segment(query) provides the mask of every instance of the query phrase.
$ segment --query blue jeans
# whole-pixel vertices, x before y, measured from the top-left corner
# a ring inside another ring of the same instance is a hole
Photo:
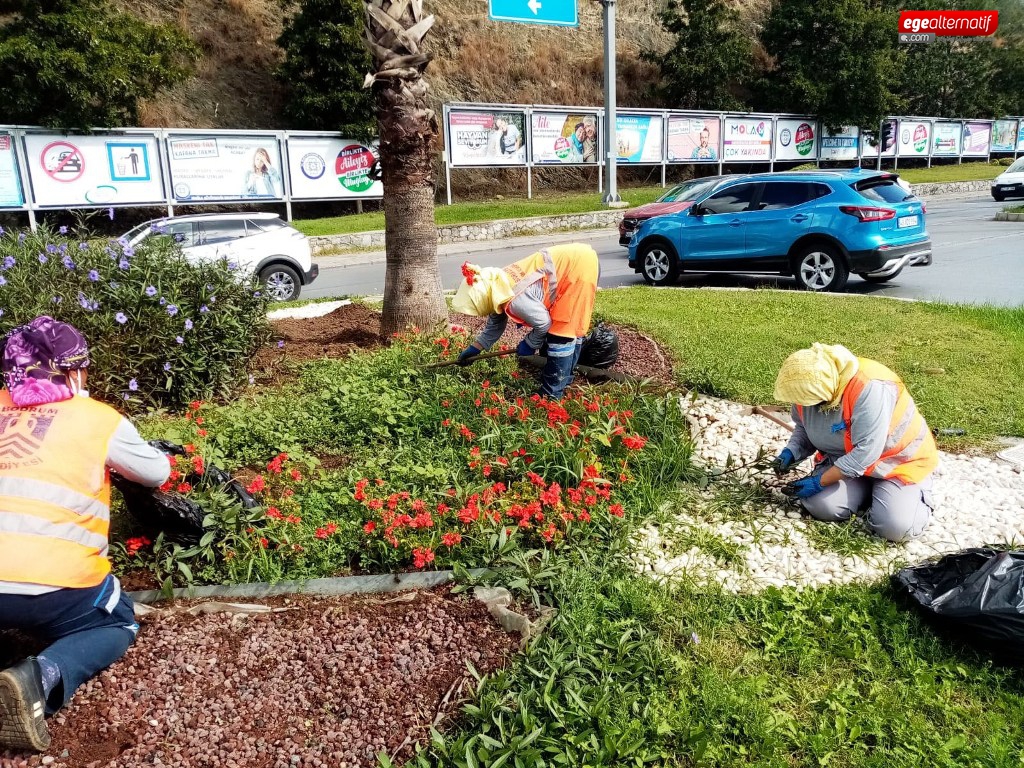
[[[52,714],[65,705],[79,686],[122,657],[134,640],[138,630],[132,601],[122,591],[116,578],[109,574],[97,587],[77,589],[63,589],[39,595],[0,594],[0,629],[17,629],[51,644],[41,654],[60,667],[61,681],[51,693],[47,703],[47,715]]]
[[[548,339],[546,363],[542,372],[540,394],[554,400],[561,399],[565,390],[573,381],[573,372],[580,356],[583,338],[574,339],[549,335]]]

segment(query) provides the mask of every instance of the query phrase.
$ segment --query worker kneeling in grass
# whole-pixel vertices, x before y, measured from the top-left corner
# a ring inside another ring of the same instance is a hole
[[[853,355],[845,346],[816,344],[787,357],[777,377],[775,399],[794,404],[792,414],[796,427],[788,445],[773,462],[778,475],[817,451],[816,465],[811,475],[793,484],[795,495],[812,516],[821,521],[843,521],[866,507],[865,520],[871,532],[895,542],[918,537],[928,524],[933,507],[931,499],[932,475],[938,463],[938,448],[926,423],[899,376],[880,363]]]
[[[539,393],[551,399],[560,399],[573,379],[573,372],[582,348],[583,339],[590,327],[600,271],[597,253],[589,246],[582,244],[565,244],[548,248],[503,268],[483,268],[468,264],[463,265],[464,281],[460,285],[452,304],[454,311],[473,316],[489,316],[488,322],[477,338],[459,357],[459,364],[465,366],[472,362],[472,358],[491,347],[504,334],[508,318],[531,329],[516,349],[519,356],[533,356],[547,343],[547,357]]]
[[[51,644],[36,658],[30,658],[0,672],[0,748],[44,751],[51,742],[44,717],[64,706],[79,686],[121,657],[134,640],[138,629],[131,600],[123,593],[107,558],[110,509],[109,468],[143,486],[158,487],[166,481],[171,471],[167,457],[145,442],[131,423],[112,408],[88,398],[85,370],[89,362],[87,343],[75,327],[43,316],[8,333],[1,362],[7,390],[0,391],[0,629],[18,629]]]

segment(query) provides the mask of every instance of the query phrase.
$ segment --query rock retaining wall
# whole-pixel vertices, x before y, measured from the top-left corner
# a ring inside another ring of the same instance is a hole
[[[588,213],[501,220],[454,226],[439,227],[439,244],[449,244],[496,240],[556,232],[612,228],[617,225],[622,216],[621,209]],[[359,233],[314,237],[310,238],[313,254],[320,255],[355,250],[369,251],[385,249],[385,238],[383,230]],[[923,197],[975,193],[989,190],[989,181],[971,181],[936,184],[926,184],[914,185],[915,193]]]

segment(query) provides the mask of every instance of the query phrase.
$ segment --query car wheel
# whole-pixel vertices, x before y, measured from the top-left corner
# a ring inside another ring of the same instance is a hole
[[[863,280],[870,283],[885,283],[897,277],[902,272],[902,268],[892,274],[887,276],[872,276],[867,273],[858,273]]]
[[[796,256],[794,274],[798,283],[805,289],[816,292],[834,292],[841,291],[848,281],[849,273],[838,250],[829,244],[815,244],[801,250]]]
[[[679,272],[679,265],[676,257],[664,243],[656,242],[642,248],[639,256],[642,274],[648,284],[656,286],[663,286],[671,284],[677,280]]]
[[[994,193],[992,195],[993,199],[997,202],[1003,202],[1005,199],[1005,197],[1006,196]]]
[[[259,278],[264,287],[265,291],[272,301],[276,302],[293,300],[299,297],[301,289],[301,281],[296,270],[286,265],[278,264],[266,268],[260,273]]]

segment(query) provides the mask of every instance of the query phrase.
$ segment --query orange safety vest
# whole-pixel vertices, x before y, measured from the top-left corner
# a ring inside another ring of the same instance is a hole
[[[122,418],[113,408],[82,396],[51,404],[27,407],[15,406],[7,390],[0,392],[0,581],[68,588],[86,588],[98,585],[112,569],[107,558],[110,512],[110,484],[106,461],[110,442]]]
[[[512,280],[514,296],[518,296],[537,280],[543,280],[544,304],[551,316],[551,326],[548,332],[552,335],[575,339],[586,335],[590,328],[599,275],[599,264],[596,252],[588,246],[569,244],[554,246],[527,257],[504,268]],[[514,316],[510,310],[511,299],[506,305],[505,312],[517,322],[523,322]]]
[[[909,485],[920,483],[928,477],[938,465],[938,449],[931,432],[902,381],[897,374],[878,362],[864,358],[858,358],[858,371],[843,392],[841,405],[844,425],[844,442],[846,451],[851,452],[854,447],[851,432],[853,414],[856,403],[866,385],[875,380],[893,382],[897,388],[897,401],[889,427],[888,435],[882,454],[876,462],[865,470],[864,476],[880,479],[895,479]],[[798,405],[797,411],[803,419],[803,407]]]

